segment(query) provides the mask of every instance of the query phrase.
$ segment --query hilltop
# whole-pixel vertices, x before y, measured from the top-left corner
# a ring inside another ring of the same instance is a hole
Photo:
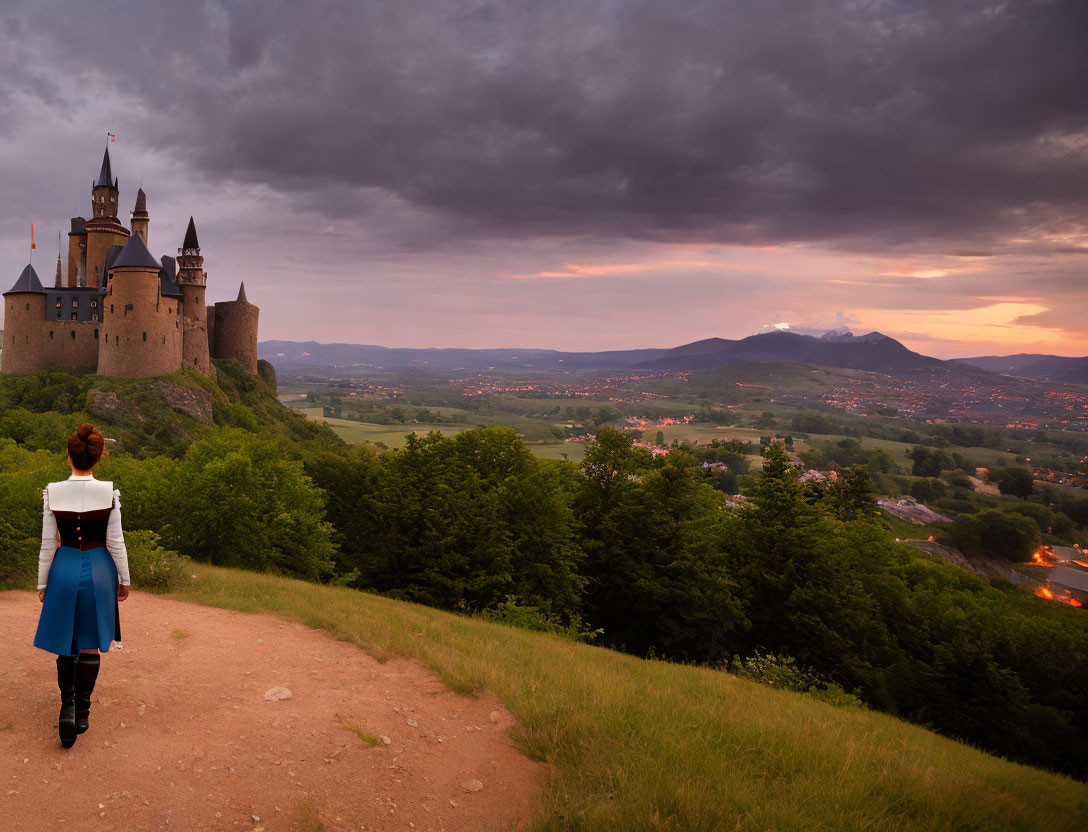
[[[275,369],[261,361],[257,377],[245,371],[237,361],[214,359],[214,379],[188,368],[158,377],[135,379],[111,377],[84,370],[56,367],[35,373],[0,374],[0,435],[9,436],[27,447],[54,450],[63,447],[63,441],[81,421],[91,421],[105,433],[111,451],[138,456],[182,454],[192,441],[209,435],[221,427],[239,427],[253,432],[283,430],[295,440],[340,445],[340,441],[330,430],[285,407],[277,398]]]

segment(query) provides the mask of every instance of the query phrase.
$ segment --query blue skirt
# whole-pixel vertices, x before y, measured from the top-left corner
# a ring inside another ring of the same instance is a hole
[[[121,641],[118,606],[118,577],[115,564],[105,545],[85,550],[62,545],[56,552],[48,576],[44,598],[33,646],[58,655],[76,655],[81,649],[94,648],[107,653],[112,641]]]

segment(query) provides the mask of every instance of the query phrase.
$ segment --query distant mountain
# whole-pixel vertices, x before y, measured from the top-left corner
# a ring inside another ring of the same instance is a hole
[[[1088,357],[1068,357],[1038,354],[1018,354],[1007,356],[987,356],[958,359],[953,359],[957,363],[967,364],[990,371],[1039,380],[1088,384]]]
[[[668,349],[643,349],[595,352],[567,352],[537,349],[390,348],[381,346],[336,343],[322,344],[317,342],[263,341],[258,344],[258,356],[269,361],[279,369],[314,367],[404,369],[411,368],[441,372],[490,369],[623,369],[667,353]]]
[[[441,372],[499,369],[507,370],[664,369],[692,370],[755,362],[773,362],[876,371],[891,374],[944,365],[940,360],[913,352],[895,340],[875,331],[858,336],[843,328],[817,337],[784,331],[764,333],[737,340],[710,338],[667,349],[642,349],[595,352],[569,352],[535,349],[414,349],[336,343],[265,341],[258,344],[258,355],[281,370],[311,367],[341,368],[408,369]]]
[[[698,369],[753,362],[777,362],[874,371],[891,374],[912,370],[939,367],[945,362],[913,352],[897,341],[878,332],[857,336],[847,330],[834,330],[818,337],[783,331],[758,334],[736,341],[717,339],[684,345],[637,365],[641,368]]]

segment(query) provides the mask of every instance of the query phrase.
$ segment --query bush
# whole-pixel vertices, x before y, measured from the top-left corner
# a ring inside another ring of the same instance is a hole
[[[569,623],[563,624],[558,615],[546,613],[536,606],[519,604],[515,596],[511,595],[504,601],[490,608],[481,611],[474,616],[485,620],[504,624],[533,632],[546,632],[576,641],[587,643],[594,641],[604,632],[600,629],[594,630],[584,627],[579,616],[574,616]]]
[[[813,672],[800,668],[793,657],[783,654],[756,651],[754,655],[746,657],[735,656],[726,666],[727,670],[738,676],[780,689],[803,693],[837,707],[866,708],[861,699],[835,683],[823,679]]]
[[[142,589],[156,589],[169,590],[185,585],[191,580],[188,569],[189,557],[181,555],[175,551],[161,547],[159,537],[155,532],[146,530],[125,531],[125,538],[131,583],[135,587]]]
[[[32,539],[18,539],[13,527],[8,522],[0,522],[0,586],[19,588],[29,585],[34,577],[37,563],[37,542]]]

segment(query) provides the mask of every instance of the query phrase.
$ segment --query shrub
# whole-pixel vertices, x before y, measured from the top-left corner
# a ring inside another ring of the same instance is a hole
[[[6,522],[0,522],[0,585],[15,588],[29,585],[35,574],[38,548],[34,539],[18,539],[12,526]]]
[[[726,666],[727,670],[738,676],[781,689],[808,694],[814,698],[837,707],[866,708],[860,698],[837,684],[824,679],[811,671],[799,667],[793,657],[783,654],[770,653],[757,650],[754,655],[746,657],[735,656]]]
[[[576,641],[588,643],[597,639],[604,631],[599,629],[595,630],[585,628],[579,616],[573,616],[569,623],[565,624],[554,614],[546,613],[537,607],[518,603],[516,597],[511,595],[503,602],[477,613],[475,617],[485,620],[500,623],[530,631],[551,633]]]
[[[190,558],[160,546],[159,536],[152,530],[125,531],[125,539],[128,558],[130,577],[132,585],[141,589],[174,589],[191,581],[187,564]]]

